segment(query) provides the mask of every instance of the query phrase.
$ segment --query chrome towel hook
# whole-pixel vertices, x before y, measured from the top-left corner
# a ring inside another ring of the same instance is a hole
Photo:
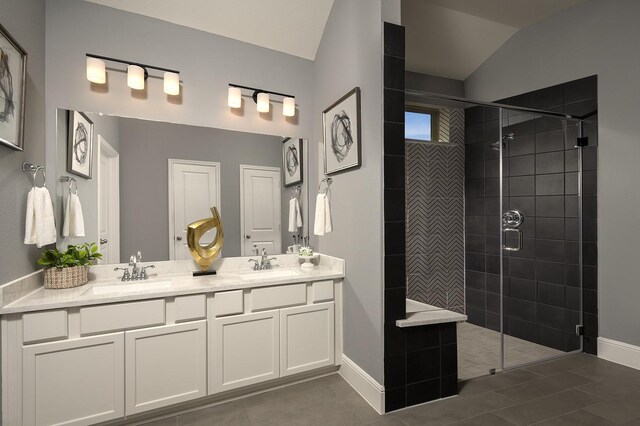
[[[23,162],[22,165],[22,172],[33,172],[33,188],[37,187],[36,181],[38,172],[41,171],[43,180],[41,187],[44,187],[46,182],[46,176],[45,167],[41,165],[36,165],[31,163]]]

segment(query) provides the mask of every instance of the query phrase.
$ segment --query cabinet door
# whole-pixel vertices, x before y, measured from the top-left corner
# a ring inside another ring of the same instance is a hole
[[[23,421],[25,425],[86,425],[118,418],[124,416],[124,332],[105,335],[32,345],[23,347]]]
[[[126,415],[133,414],[201,397],[206,396],[206,320],[194,322],[163,326],[126,332]]]
[[[213,393],[241,387],[261,382],[279,377],[279,311],[269,311],[214,319],[210,341],[210,363],[209,392]]]
[[[282,309],[280,313],[280,332],[281,336],[280,349],[280,366],[281,376],[286,376],[334,364],[335,353],[334,322],[334,302]]]

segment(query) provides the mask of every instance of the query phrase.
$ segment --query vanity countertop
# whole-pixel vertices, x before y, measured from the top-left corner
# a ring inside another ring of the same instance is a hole
[[[149,281],[120,282],[110,278],[99,277],[82,286],[70,289],[45,289],[41,287],[19,299],[0,308],[0,315],[45,310],[56,309],[148,299],[232,290],[335,279],[344,278],[344,261],[326,256],[330,260],[325,264],[321,263],[313,269],[305,269],[295,264],[288,264],[270,271],[253,271],[245,269],[229,269],[219,270],[217,275],[200,276],[195,277],[188,273],[175,271],[168,273],[150,275]],[[105,294],[95,293],[93,289],[107,285],[112,288],[119,286],[125,287],[134,285],[139,288],[144,288],[145,284],[154,287],[154,283],[166,283],[171,281],[168,287],[156,286],[157,288],[123,292],[111,291]],[[294,276],[270,276],[269,272],[296,271]],[[257,279],[244,279],[249,275],[253,275]],[[108,267],[113,270],[113,264]]]

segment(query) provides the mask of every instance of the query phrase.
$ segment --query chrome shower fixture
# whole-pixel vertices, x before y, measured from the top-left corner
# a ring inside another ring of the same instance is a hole
[[[499,151],[501,148],[501,143],[502,145],[502,149],[506,148],[506,141],[510,141],[514,139],[514,133],[511,132],[504,135],[501,140],[491,143],[490,145],[493,150]]]

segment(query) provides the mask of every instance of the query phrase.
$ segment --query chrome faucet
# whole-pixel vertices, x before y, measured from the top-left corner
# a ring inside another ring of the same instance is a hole
[[[255,262],[252,269],[255,271],[264,270],[268,270],[272,269],[271,261],[276,259],[276,257],[269,258],[267,254],[266,249],[263,248],[261,258],[259,259],[249,259],[248,262]]]
[[[275,257],[269,258],[267,254],[266,249],[263,248],[262,253],[260,264],[260,269],[263,270],[269,270],[272,268],[271,261],[276,259]]]
[[[133,267],[132,268],[131,273],[127,267],[115,267],[114,271],[120,270],[124,271],[121,281],[123,282],[137,280],[148,280],[148,275],[146,271],[147,268],[155,268],[155,265],[140,266],[142,258],[141,252],[138,250],[137,254],[130,257],[129,266]]]

